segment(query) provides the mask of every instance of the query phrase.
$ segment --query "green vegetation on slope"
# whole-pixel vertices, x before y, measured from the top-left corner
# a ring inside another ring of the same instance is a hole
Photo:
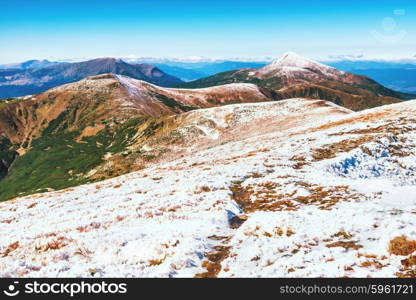
[[[184,112],[190,111],[196,109],[196,107],[188,106],[182,104],[178,102],[174,99],[161,94],[154,93],[152,96],[156,97],[157,99],[167,106],[172,108],[174,109],[178,109]]]
[[[86,183],[90,181],[85,175],[95,167],[102,163],[104,155],[109,152],[120,152],[125,150],[132,137],[136,134],[138,125],[142,123],[142,119],[132,119],[111,129],[108,125],[95,136],[85,137],[80,141],[75,141],[86,125],[75,131],[68,131],[66,122],[68,110],[52,121],[43,132],[41,137],[33,141],[31,149],[25,154],[14,161],[7,176],[0,183],[0,202],[11,198],[45,191],[49,188],[54,189],[61,189]],[[3,150],[11,146],[3,143],[0,152],[1,158],[10,157],[13,153]]]
[[[176,87],[183,88],[202,88],[220,85],[234,83],[253,83],[261,86],[262,82],[261,80],[253,77],[248,77],[248,70],[241,71],[237,71],[233,70],[235,71],[230,71],[219,73],[215,75],[197,80],[181,84]]]
[[[11,165],[17,155],[17,151],[13,150],[13,146],[10,141],[9,139],[5,138],[2,140],[0,140],[0,180],[6,176],[7,175],[9,166]]]

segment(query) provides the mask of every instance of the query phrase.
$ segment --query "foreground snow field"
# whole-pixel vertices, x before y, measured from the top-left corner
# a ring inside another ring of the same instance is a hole
[[[274,132],[227,143],[140,171],[101,182],[49,193],[34,195],[0,203],[0,276],[66,277],[71,276],[92,277],[277,277],[376,277],[415,276],[416,257],[411,255],[416,248],[416,209],[416,100],[353,113],[327,102],[312,100],[293,99],[262,104],[237,104],[232,107],[255,113],[259,109],[280,107],[275,119],[293,115],[296,120],[289,127],[271,120],[269,124],[258,124],[260,133],[263,126],[275,126]],[[316,104],[303,119],[295,109],[308,103]],[[207,115],[221,107],[199,111]],[[219,137],[210,131],[209,138]]]

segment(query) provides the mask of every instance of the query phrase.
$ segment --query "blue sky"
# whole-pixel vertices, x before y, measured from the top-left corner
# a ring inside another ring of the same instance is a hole
[[[214,0],[208,1],[162,0],[142,1],[116,0],[74,0],[70,1],[28,0],[0,0],[0,63],[15,62],[33,58],[42,59],[88,58],[110,56],[122,57],[131,55],[155,57],[177,57],[202,56],[213,58],[251,57],[255,58],[276,57],[287,51],[294,51],[306,56],[317,58],[349,54],[389,58],[416,56],[416,1],[362,1],[356,4],[349,1],[278,1]]]

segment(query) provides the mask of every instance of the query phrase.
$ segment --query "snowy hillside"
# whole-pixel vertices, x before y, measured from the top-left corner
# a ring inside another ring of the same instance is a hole
[[[54,192],[29,196],[0,203],[0,252],[0,276],[95,277],[189,277],[326,277],[378,277],[415,276],[416,257],[411,255],[416,249],[416,133],[416,100],[354,113],[328,102],[302,99],[292,99],[283,101],[257,104],[238,104],[189,112],[183,118],[198,113],[198,118],[214,119],[217,123],[205,138],[216,139],[228,129],[221,116],[221,110],[243,128],[249,120],[249,139],[229,140],[217,146],[186,155],[178,159],[105,181]],[[308,104],[307,114],[300,110]],[[275,130],[264,131],[265,126]],[[261,122],[253,122],[257,117]]]
[[[259,75],[264,75],[269,73],[276,72],[284,70],[291,71],[299,71],[303,72],[310,71],[318,71],[326,75],[330,76],[336,73],[340,75],[344,72],[336,70],[336,69],[320,63],[299,55],[293,52],[287,52],[279,58],[274,60],[269,64],[262,68],[256,73]]]
[[[391,104],[414,98],[412,95],[400,93],[386,88],[370,78],[342,71],[301,56],[289,51],[266,66],[257,69],[251,68],[245,68],[216,74],[212,76],[181,84],[180,87],[191,88],[195,88],[210,87],[232,83],[253,83],[265,90],[272,91],[277,99],[304,98],[318,99],[330,101],[347,108],[356,111],[367,109],[387,104]]]

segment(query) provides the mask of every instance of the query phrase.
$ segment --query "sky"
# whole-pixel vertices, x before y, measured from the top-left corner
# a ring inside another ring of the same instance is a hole
[[[305,56],[317,59],[350,56],[391,59],[416,56],[416,0],[382,1],[320,1],[212,0],[208,1],[162,0],[88,0],[55,1],[46,0],[20,1],[0,0],[0,63],[8,63],[34,59],[64,60],[103,57],[205,57],[216,59],[277,57],[288,51],[293,51]]]

